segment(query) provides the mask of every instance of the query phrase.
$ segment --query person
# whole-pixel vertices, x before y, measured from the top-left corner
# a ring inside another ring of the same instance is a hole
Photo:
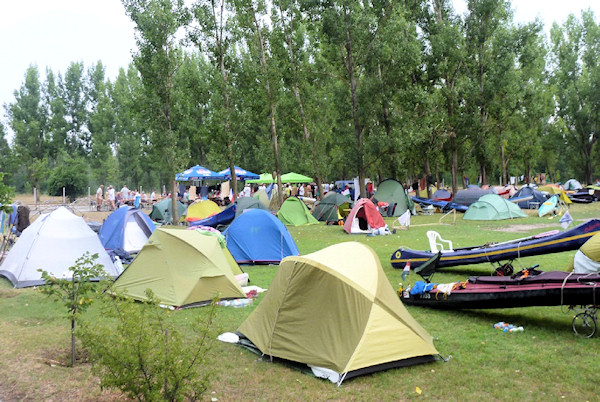
[[[323,191],[325,196],[328,192],[329,194],[330,188],[330,184],[326,182],[323,185]]]
[[[250,197],[251,195],[251,193],[250,184],[246,183],[245,185],[242,193],[241,196],[246,197]]]
[[[157,200],[157,197],[155,189],[153,189],[150,196],[150,202],[152,202],[152,203]]]
[[[115,190],[112,185],[109,185],[107,192],[108,199],[110,204],[111,211],[115,210]]]
[[[120,192],[121,193],[121,197],[124,202],[130,200],[130,191],[127,186],[128,185],[124,185]]]
[[[266,187],[264,183],[261,183],[258,188],[259,192],[261,190],[265,190],[266,192]]]
[[[343,190],[341,194],[344,196],[350,196],[350,192],[349,187],[350,186],[346,185],[344,190]]]
[[[103,201],[103,196],[104,186],[102,183],[97,190],[96,195],[96,199],[97,211],[101,211],[101,209]]]
[[[298,188],[298,196],[303,197],[305,194],[305,190],[304,185],[300,184]]]

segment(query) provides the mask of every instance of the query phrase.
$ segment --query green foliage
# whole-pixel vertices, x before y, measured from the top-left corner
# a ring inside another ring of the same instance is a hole
[[[90,281],[100,278],[106,277],[103,266],[94,262],[98,259],[98,254],[91,255],[87,251],[83,256],[77,259],[74,265],[69,268],[72,273],[72,279],[54,277],[52,273],[40,269],[42,279],[44,280],[45,286],[40,287],[40,291],[44,294],[63,304],[67,311],[67,317],[71,323],[71,366],[73,366],[75,361],[75,324],[85,310],[92,304],[97,288],[97,286]]]
[[[206,357],[212,343],[209,331],[216,313],[216,303],[203,310],[205,317],[187,327],[176,322],[176,316],[184,312],[174,313],[159,306],[151,291],[145,292],[150,301],[138,303],[124,297],[108,295],[104,298],[101,307],[102,320],[88,323],[81,328],[80,336],[91,357],[93,366],[101,381],[102,388],[118,388],[129,398],[146,401],[161,400],[173,401],[186,400],[198,400],[206,390],[212,373],[207,367]]]
[[[12,201],[12,197],[14,197],[14,189],[4,184],[4,178],[5,174],[0,172],[0,210],[4,211],[4,212],[8,213],[12,212],[12,207],[11,205]]]
[[[67,157],[64,161],[51,172],[48,182],[48,194],[57,196],[62,195],[63,187],[65,188],[66,193],[71,199],[72,202],[78,194],[80,195],[84,194],[87,188],[88,181],[87,176],[87,167],[83,159]]]

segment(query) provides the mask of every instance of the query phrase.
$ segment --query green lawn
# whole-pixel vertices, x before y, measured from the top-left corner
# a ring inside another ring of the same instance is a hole
[[[563,306],[511,309],[452,311],[439,311],[407,306],[409,311],[433,336],[436,347],[443,356],[452,358],[448,361],[386,371],[349,380],[340,387],[281,365],[260,361],[257,356],[241,348],[216,342],[212,353],[215,375],[206,397],[223,400],[392,400],[417,398],[446,399],[536,399],[597,400],[598,357],[600,350],[600,334],[591,339],[575,336],[571,330],[572,312]],[[119,399],[119,393],[101,390],[87,363],[81,363],[72,370],[59,364],[67,359],[69,340],[68,325],[59,306],[34,289],[13,290],[9,282],[1,278],[0,288],[0,400],[28,399],[37,400],[110,400]],[[462,215],[457,215],[456,225],[438,225],[440,215],[412,217],[412,227],[390,236],[370,237],[346,234],[339,226],[316,225],[307,227],[289,228],[303,255],[333,244],[346,241],[364,242],[375,250],[392,286],[396,288],[401,280],[401,271],[391,268],[390,257],[399,246],[428,249],[426,231],[435,230],[458,247],[506,240],[559,228],[558,219],[538,218],[532,211],[529,217],[511,221],[489,222],[462,221]],[[214,333],[235,330],[255,307],[255,303],[245,308],[219,307]],[[536,264],[543,270],[566,270],[574,254],[567,253],[525,258],[515,263],[515,269]],[[435,283],[464,280],[471,275],[488,274],[493,270],[488,263],[447,269],[436,274]],[[278,267],[274,266],[245,267],[253,283],[267,289]],[[574,224],[599,215],[597,204],[571,206]],[[498,320],[524,326],[524,332],[504,333],[492,328]],[[202,314],[201,307],[173,312],[184,327],[196,314]],[[411,273],[410,282],[420,279]],[[451,223],[450,215],[443,220]],[[98,314],[92,309],[89,314]]]

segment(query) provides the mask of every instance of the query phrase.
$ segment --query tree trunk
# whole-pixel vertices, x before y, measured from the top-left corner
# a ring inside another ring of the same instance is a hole
[[[75,319],[73,316],[71,319],[71,356],[70,367],[74,367],[75,363],[76,349],[75,328]]]
[[[431,172],[429,158],[426,152],[425,154],[424,161],[425,181],[426,188],[427,194],[427,198],[430,199],[432,198],[431,190],[428,182],[431,175]]]
[[[451,169],[452,191],[453,196],[457,194],[458,188],[458,152],[456,144],[456,134],[452,130],[450,137],[450,145],[452,158]]]
[[[502,180],[500,184],[500,185],[504,186],[508,183],[507,178],[507,163],[505,157],[505,146],[504,142],[502,142],[501,147],[501,158],[502,176]]]
[[[171,198],[172,206],[172,224],[174,225],[178,225],[179,219],[179,214],[177,206],[178,206],[178,192],[177,183],[175,179],[172,179],[172,190],[171,194],[172,200]]]

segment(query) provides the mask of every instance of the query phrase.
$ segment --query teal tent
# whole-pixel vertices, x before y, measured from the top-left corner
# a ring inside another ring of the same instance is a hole
[[[167,223],[171,223],[172,217],[172,198],[166,198],[153,205],[151,214],[149,215],[151,219],[158,222]],[[185,214],[187,209],[186,205],[177,200],[178,217],[180,217]]]
[[[464,214],[463,219],[468,220],[497,220],[512,219],[527,216],[516,204],[505,199],[496,194],[487,194],[480,197],[478,201],[470,205],[468,209]]]
[[[393,216],[400,216],[409,209],[412,213],[414,209],[414,204],[408,196],[401,183],[393,179],[386,179],[379,183],[374,197],[377,202],[384,202],[389,204],[391,209]]]

